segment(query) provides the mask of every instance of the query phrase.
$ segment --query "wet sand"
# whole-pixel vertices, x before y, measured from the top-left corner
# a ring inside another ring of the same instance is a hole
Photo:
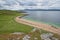
[[[55,33],[60,35],[60,28],[56,28],[51,25],[41,23],[35,22],[28,20],[21,18],[19,17],[21,16],[19,16],[15,18],[15,21],[19,23],[25,24],[31,26],[42,29],[50,32]]]

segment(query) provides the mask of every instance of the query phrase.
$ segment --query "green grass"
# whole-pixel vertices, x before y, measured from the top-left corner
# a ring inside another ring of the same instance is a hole
[[[4,10],[0,10],[0,35],[1,33],[5,33],[18,32],[23,32],[27,33],[31,31],[33,28],[33,27],[26,25],[17,23],[17,21],[16,23],[14,19],[16,16],[20,16],[25,15],[16,11],[12,11]]]

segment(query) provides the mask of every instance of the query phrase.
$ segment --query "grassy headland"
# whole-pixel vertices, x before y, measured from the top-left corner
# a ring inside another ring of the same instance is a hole
[[[16,11],[4,10],[0,10],[0,35],[1,33],[5,33],[18,32],[23,32],[27,33],[33,29],[33,27],[27,25],[21,24],[18,23],[14,21],[14,19],[16,16],[20,16],[25,15],[21,13]]]

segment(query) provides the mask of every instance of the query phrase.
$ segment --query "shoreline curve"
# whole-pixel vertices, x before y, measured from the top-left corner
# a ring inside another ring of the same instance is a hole
[[[60,28],[55,28],[51,25],[49,25],[41,23],[35,22],[29,20],[23,19],[21,16],[17,16],[15,19],[16,22],[20,23],[31,26],[42,29],[50,32],[55,33],[59,35],[60,35]]]

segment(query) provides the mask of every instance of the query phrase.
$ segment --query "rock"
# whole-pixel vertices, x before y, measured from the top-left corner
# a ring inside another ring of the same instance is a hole
[[[30,36],[29,35],[25,35],[23,39],[24,40],[29,40],[30,38]]]
[[[37,29],[38,28],[34,28],[31,32],[35,32]]]
[[[17,34],[18,35],[23,34],[25,33],[19,32],[15,32],[10,34]]]
[[[17,38],[17,40],[20,40],[20,38]]]
[[[41,30],[37,28],[35,28],[30,32],[40,31],[41,33]]]
[[[44,39],[46,39],[52,37],[54,35],[52,33],[49,33],[45,34],[41,34],[41,38]]]
[[[41,39],[46,40],[59,40],[57,38],[53,37],[53,34],[52,33],[48,33],[46,34],[41,34]]]
[[[45,39],[43,40],[52,40],[49,38]]]
[[[39,39],[35,37],[34,40],[35,40]]]
[[[52,37],[52,40],[58,40],[58,38]]]

